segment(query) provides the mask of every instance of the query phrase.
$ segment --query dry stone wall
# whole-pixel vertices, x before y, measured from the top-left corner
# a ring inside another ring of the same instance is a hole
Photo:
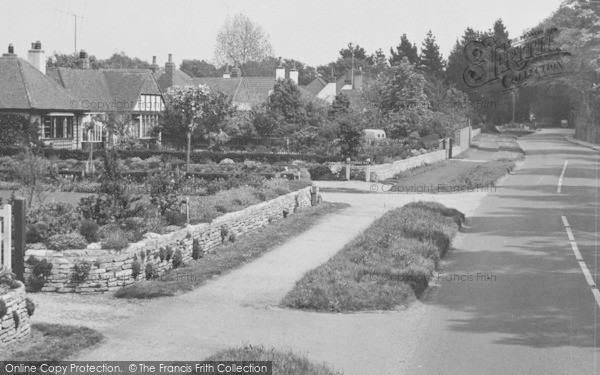
[[[48,277],[41,291],[45,292],[76,293],[98,293],[111,292],[145,278],[147,270],[153,275],[158,276],[173,268],[173,261],[175,254],[180,253],[183,263],[191,261],[195,240],[201,252],[205,253],[233,236],[237,236],[247,233],[281,219],[311,205],[311,186],[244,209],[240,211],[225,214],[208,223],[192,225],[168,234],[155,236],[133,244],[122,250],[37,250],[31,249],[26,251],[24,259],[45,260],[52,264],[52,275]],[[29,280],[33,267],[30,261],[26,261],[25,280]],[[90,268],[85,278],[76,277],[81,274],[78,270]],[[31,282],[27,287],[32,288]]]
[[[14,342],[20,341],[30,336],[31,329],[29,316],[26,305],[26,297],[25,286],[21,283],[19,288],[13,289],[4,295],[0,295],[0,300],[2,300],[6,310],[5,314],[0,319],[0,346],[5,346]]]

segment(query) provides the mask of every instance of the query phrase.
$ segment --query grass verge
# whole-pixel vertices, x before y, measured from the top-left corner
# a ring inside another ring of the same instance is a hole
[[[502,159],[489,161],[465,170],[447,182],[445,185],[465,189],[471,189],[495,186],[496,181],[514,169],[516,165],[514,161],[510,160]]]
[[[401,305],[406,305],[420,296],[438,267],[442,258],[465,217],[461,212],[434,202],[415,202],[388,212],[376,221],[341,250],[326,263],[304,275],[282,301],[282,305],[286,307],[319,311],[344,312],[370,310],[389,310]]]
[[[247,345],[243,347],[223,350],[206,359],[206,361],[233,361],[237,362],[248,361],[273,361],[272,375],[341,375],[341,372],[335,371],[322,364],[321,365],[312,363],[305,357],[297,355],[290,351],[278,351],[274,349],[266,349],[260,346]]]
[[[32,325],[32,336],[27,341],[0,349],[0,357],[6,360],[17,361],[61,361],[72,357],[83,350],[96,345],[102,341],[103,335],[96,331],[87,327],[37,323]]]
[[[324,202],[318,206],[305,209],[285,219],[276,222],[240,237],[233,243],[227,242],[217,247],[203,257],[188,264],[184,267],[169,271],[156,280],[145,280],[120,289],[115,292],[115,298],[154,298],[175,295],[179,293],[191,290],[201,285],[207,280],[239,266],[286,242],[291,238],[307,230],[316,224],[325,216],[349,207],[349,204]]]

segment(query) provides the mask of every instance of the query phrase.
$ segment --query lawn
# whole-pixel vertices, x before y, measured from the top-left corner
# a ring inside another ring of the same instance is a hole
[[[420,296],[434,273],[440,266],[440,260],[449,248],[452,240],[466,217],[458,211],[433,202],[416,202],[386,213],[324,264],[306,273],[282,301],[283,306],[293,308],[329,312],[347,312],[371,310],[390,310],[402,305],[406,305]]]
[[[233,361],[237,362],[250,361],[273,361],[272,375],[342,375],[342,373],[331,369],[323,364],[316,364],[310,361],[305,357],[296,354],[290,351],[280,351],[273,349],[267,349],[261,346],[246,345],[240,348],[227,349],[219,352],[206,359],[206,361]]]
[[[169,271],[156,280],[145,280],[123,288],[116,292],[115,296],[119,298],[153,298],[165,296],[172,296],[195,288],[202,285],[205,281],[239,266],[286,242],[291,238],[307,230],[318,223],[325,216],[339,211],[348,207],[348,204],[324,202],[317,206],[304,209],[286,219],[275,222],[270,225],[239,237],[234,243],[227,242],[217,247],[202,258],[191,262],[184,267]]]
[[[83,350],[94,346],[101,342],[103,338],[102,334],[92,329],[85,327],[54,324],[38,323],[32,325],[32,336],[24,342],[8,346],[0,349],[0,356],[3,360],[18,361],[61,361],[71,358]]]

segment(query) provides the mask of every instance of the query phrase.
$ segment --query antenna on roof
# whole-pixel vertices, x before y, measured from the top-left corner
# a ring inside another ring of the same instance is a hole
[[[59,9],[55,9],[55,11],[63,13],[68,15],[73,16],[74,20],[74,50],[76,54],[77,52],[77,18],[79,18],[83,20],[84,17],[80,16],[80,15]]]

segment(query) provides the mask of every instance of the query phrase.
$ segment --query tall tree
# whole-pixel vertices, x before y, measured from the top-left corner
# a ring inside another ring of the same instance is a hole
[[[405,56],[411,64],[417,64],[419,60],[419,56],[418,51],[416,44],[411,43],[408,38],[406,34],[402,34],[400,44],[395,47],[390,49],[391,56],[389,60],[390,65],[399,64]]]
[[[219,70],[212,64],[209,63],[204,60],[197,60],[195,59],[191,60],[187,59],[182,61],[180,65],[180,70],[192,77],[217,77],[221,75]]]
[[[502,20],[503,19],[497,19],[494,24],[492,31],[495,38],[497,42],[501,44],[507,42],[509,39],[509,34]]]
[[[219,64],[223,64],[227,63],[232,64],[237,63],[243,65],[250,60],[257,61],[261,61],[266,58],[273,55],[273,50],[271,45],[269,36],[260,25],[254,22],[244,14],[239,13],[232,18],[228,17],[218,33],[215,51],[215,56],[216,60]]]
[[[354,45],[354,44],[350,42],[347,47],[340,50],[339,52],[341,57],[345,59],[350,58],[352,58],[353,53],[354,54],[354,58],[357,59],[363,60],[367,58],[367,53],[365,49],[359,45]]]
[[[420,68],[427,74],[439,77],[443,77],[445,65],[446,64],[440,52],[439,46],[436,42],[436,40],[431,30],[429,30],[425,39],[422,44],[421,52],[419,57],[420,61]]]

